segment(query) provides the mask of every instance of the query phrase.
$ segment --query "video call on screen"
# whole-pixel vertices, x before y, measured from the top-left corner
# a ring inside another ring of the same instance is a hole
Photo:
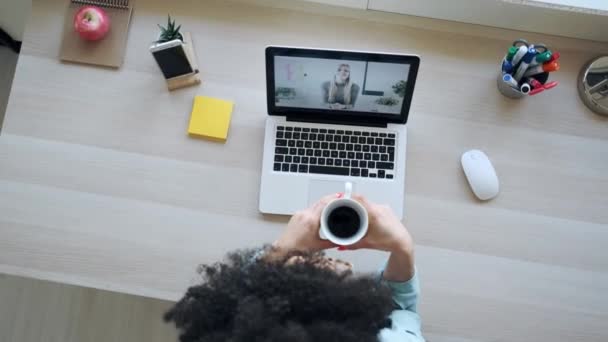
[[[400,115],[410,66],[405,64],[302,57],[275,56],[274,62],[275,88],[275,105],[285,107],[343,110]]]

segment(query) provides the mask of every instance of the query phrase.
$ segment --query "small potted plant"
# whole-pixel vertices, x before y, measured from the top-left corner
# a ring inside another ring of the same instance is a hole
[[[289,100],[295,98],[296,94],[296,90],[294,88],[286,87],[277,87],[275,90],[275,102],[279,102],[281,99],[285,100]]]
[[[407,86],[407,84],[404,80],[400,80],[392,86],[392,88],[395,94],[402,98],[404,98]]]
[[[377,111],[381,113],[388,112],[392,112],[392,107],[397,105],[399,102],[398,100],[391,96],[389,97],[381,97],[376,100],[375,101]]]
[[[158,44],[171,41],[177,39],[184,41],[184,39],[180,31],[181,25],[175,27],[175,20],[172,21],[170,15],[168,15],[167,27],[165,27],[158,25],[161,31],[158,38],[154,43]]]

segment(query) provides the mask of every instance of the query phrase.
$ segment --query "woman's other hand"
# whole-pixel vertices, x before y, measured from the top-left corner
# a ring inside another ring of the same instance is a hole
[[[324,240],[319,237],[320,220],[323,209],[333,199],[338,198],[339,194],[332,194],[324,197],[310,207],[295,213],[290,219],[286,228],[280,237],[274,242],[273,246],[278,249],[285,252],[292,250],[297,250],[311,252],[315,252],[337,246],[328,240]]]
[[[332,109],[346,109],[347,107],[346,105],[338,103],[331,103],[330,105],[329,103],[329,108]]]
[[[406,228],[397,217],[389,206],[377,204],[370,201],[361,195],[356,194],[351,197],[363,205],[368,213],[369,222],[367,235],[360,241],[353,245],[344,247],[350,250],[365,248],[387,251],[391,252],[398,251],[411,251],[413,248],[413,242],[411,236]]]

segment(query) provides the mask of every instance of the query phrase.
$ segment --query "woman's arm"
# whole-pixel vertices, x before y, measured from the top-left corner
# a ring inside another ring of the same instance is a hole
[[[353,84],[351,88],[351,99],[350,108],[354,107],[359,93],[360,88],[357,84]]]
[[[390,317],[392,324],[390,328],[382,329],[378,336],[380,342],[398,341],[419,342],[425,342],[421,329],[421,319],[417,312],[417,305],[420,289],[418,279],[414,265],[414,254],[413,241],[408,231],[388,206],[378,205],[367,201],[363,196],[352,196],[364,205],[368,212],[369,218],[369,230],[365,238],[354,246],[349,248],[369,248],[391,252],[389,259],[380,275],[382,281],[390,288],[394,302],[398,308],[391,313]]]
[[[376,204],[359,195],[354,195],[353,198],[360,202],[367,210],[369,219],[369,226],[367,235],[362,240],[346,249],[353,249],[366,248],[387,251],[391,253],[389,258],[381,274],[382,280],[386,281],[393,292],[393,298],[402,310],[409,310],[415,313],[418,294],[418,283],[414,263],[414,244],[411,236],[406,228],[388,206]]]
[[[415,272],[413,246],[408,243],[402,243],[401,245],[397,246],[392,251],[383,273],[383,279],[395,282],[406,282],[413,278]]]
[[[330,83],[331,82],[327,81],[321,84],[322,91],[322,99],[323,103],[328,103],[329,93]]]

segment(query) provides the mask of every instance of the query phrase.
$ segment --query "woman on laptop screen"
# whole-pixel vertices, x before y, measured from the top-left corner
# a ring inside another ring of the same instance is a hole
[[[337,71],[330,81],[327,81],[322,84],[323,96],[323,102],[327,104],[330,109],[352,109],[356,102],[360,87],[350,79],[350,66],[347,64],[339,64]]]

